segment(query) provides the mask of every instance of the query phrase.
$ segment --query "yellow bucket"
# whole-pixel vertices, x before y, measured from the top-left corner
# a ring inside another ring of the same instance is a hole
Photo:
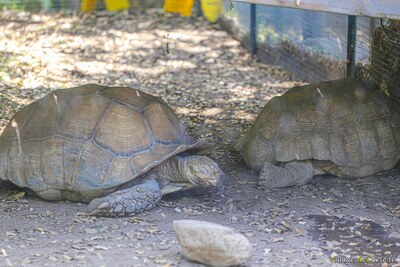
[[[221,0],[201,0],[201,9],[204,17],[209,21],[213,23],[217,21],[221,13],[222,9],[222,5]]]
[[[182,16],[190,16],[192,13],[193,6],[194,4],[194,0],[165,0],[164,5],[164,12],[167,12],[178,13]]]
[[[82,0],[81,3],[81,11],[84,12],[89,12],[95,10],[95,9],[97,5],[97,0]]]
[[[129,0],[104,0],[105,5],[107,10],[110,11],[116,11],[128,9],[130,7],[130,3]],[[81,11],[84,12],[90,12],[96,9],[97,5],[97,0],[82,0],[81,3]]]
[[[130,7],[130,3],[129,0],[104,0],[105,4],[106,7],[108,11],[116,11],[128,9]]]

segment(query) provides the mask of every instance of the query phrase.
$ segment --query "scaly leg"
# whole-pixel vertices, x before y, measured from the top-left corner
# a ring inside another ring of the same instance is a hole
[[[306,184],[311,181],[314,174],[314,169],[311,161],[294,161],[287,163],[282,167],[277,166],[269,162],[265,163],[260,173],[259,180],[259,184],[268,188],[282,188],[292,186],[300,186]]]
[[[88,204],[89,215],[108,217],[115,217],[132,216],[142,211],[149,210],[155,206],[161,200],[161,194],[159,186],[155,180],[151,179],[142,184],[136,185],[123,190],[117,191],[104,197],[94,199]]]

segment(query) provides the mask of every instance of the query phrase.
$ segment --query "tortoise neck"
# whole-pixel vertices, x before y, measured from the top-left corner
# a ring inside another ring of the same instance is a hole
[[[158,175],[163,177],[170,181],[175,182],[186,182],[188,181],[183,174],[183,168],[184,162],[183,157],[179,156],[175,156],[166,160],[161,164],[157,167],[157,173]]]

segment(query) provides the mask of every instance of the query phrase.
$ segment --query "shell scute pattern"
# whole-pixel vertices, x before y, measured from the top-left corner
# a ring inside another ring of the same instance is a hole
[[[43,98],[36,101],[16,113],[4,131],[0,143],[0,175],[21,187],[28,187],[39,192],[53,192],[57,199],[59,192],[78,192],[82,195],[86,193],[92,197],[104,195],[111,190],[128,182],[174,155],[196,146],[173,111],[162,99],[129,87],[107,87],[91,84],[74,88],[57,90]]]
[[[399,159],[400,121],[400,114],[399,109],[394,102],[375,87],[348,78],[340,80],[325,82],[292,88],[282,95],[272,99],[266,104],[253,125],[238,144],[244,159],[254,170],[260,170],[261,163],[254,159],[254,155],[273,163],[278,162],[288,162],[294,160],[312,160],[330,161],[335,164],[340,176],[362,176],[366,174],[393,168]],[[268,146],[272,145],[273,149]]]
[[[118,103],[112,103],[109,109],[99,122],[94,137],[95,143],[107,150],[111,151],[116,155],[125,156],[129,156],[140,151],[148,149],[154,141],[153,135],[143,117],[143,115],[136,111],[128,108]]]

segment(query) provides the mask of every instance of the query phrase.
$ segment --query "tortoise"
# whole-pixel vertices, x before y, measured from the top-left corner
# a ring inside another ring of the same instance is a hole
[[[350,78],[336,80],[294,87],[290,89],[282,95],[273,98],[267,102],[257,117],[255,122],[235,145],[240,152],[244,160],[255,172],[259,173],[259,183],[267,188],[281,188],[295,185],[299,186],[308,183],[314,175],[330,174],[342,178],[351,178],[371,176],[377,173],[387,171],[393,168],[399,160],[400,154],[400,116],[399,107],[387,96],[372,83],[365,81],[360,81]]]
[[[220,190],[224,174],[215,162],[206,156],[196,155],[206,145],[204,139],[194,143],[174,112],[162,99],[133,88],[125,87],[109,87],[92,84],[89,84],[73,88],[56,90],[50,94],[28,105],[14,115],[0,137],[0,180],[5,180],[23,188],[28,188],[41,198],[51,201],[68,200],[78,202],[89,202],[88,209],[90,215],[113,217],[134,215],[144,210],[149,210],[158,203],[163,194],[189,190],[196,194],[207,194]]]

